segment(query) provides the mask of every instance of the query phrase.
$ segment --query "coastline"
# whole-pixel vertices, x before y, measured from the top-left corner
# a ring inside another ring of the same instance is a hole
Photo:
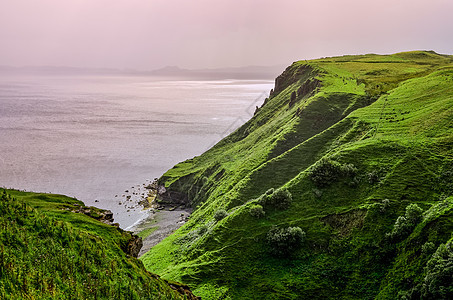
[[[176,209],[167,208],[160,210],[150,210],[148,217],[142,220],[136,225],[128,230],[141,237],[142,237],[143,245],[138,255],[139,258],[153,247],[186,223],[193,209],[181,208],[174,208]]]
[[[145,187],[148,191],[147,195],[140,201],[136,204],[143,207],[143,211],[147,212],[147,215],[143,218],[138,219],[134,224],[126,228],[127,231],[131,231],[142,238],[143,244],[138,255],[139,257],[144,254],[149,250],[187,222],[192,212],[192,208],[188,208],[183,204],[168,204],[158,203],[157,198],[160,195],[165,191],[160,191],[157,178]]]

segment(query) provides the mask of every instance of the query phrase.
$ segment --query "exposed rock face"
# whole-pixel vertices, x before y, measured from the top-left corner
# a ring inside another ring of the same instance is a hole
[[[316,88],[321,86],[321,84],[319,80],[315,79],[313,80],[307,80],[304,84],[300,86],[297,92],[297,96],[299,97],[303,97],[313,92]]]
[[[257,105],[254,112],[254,114],[255,116],[258,112],[259,111],[259,107]]]
[[[337,232],[339,236],[343,237],[347,236],[351,233],[354,228],[361,228],[363,225],[364,219],[366,215],[367,210],[361,210],[357,209],[346,213],[340,214],[334,214],[323,217],[321,221],[333,228]]]
[[[290,98],[289,106],[292,107],[296,101],[297,96],[295,91],[293,91]]]
[[[299,108],[298,107],[295,115],[300,117],[302,113],[302,110]]]
[[[201,300],[201,297],[198,297],[193,294],[189,287],[189,286],[180,283],[174,282],[167,282],[170,287],[174,290],[178,292],[186,298],[184,299],[193,300]]]
[[[92,207],[80,206],[76,205],[76,209],[72,210],[72,212],[85,214],[86,215],[90,217],[98,220],[106,224],[113,225],[114,225],[114,223],[113,212],[109,210],[105,210],[94,207]]]
[[[312,67],[308,65],[303,65],[296,67],[292,66],[288,67],[284,72],[275,79],[275,86],[271,95],[272,96],[276,95],[282,91],[287,87],[292,84],[300,80],[301,75],[307,72],[309,72],[314,71]]]
[[[105,220],[109,221],[113,223],[114,218],[113,217],[113,212],[109,210],[105,210],[105,212],[104,210],[102,215],[101,213],[101,220]]]
[[[133,257],[137,258],[140,251],[143,246],[143,242],[141,237],[137,236],[138,235],[131,234],[131,238],[128,243],[127,245],[126,254],[127,254]]]
[[[170,204],[178,206],[180,205],[184,205],[188,204],[188,198],[186,194],[180,192],[167,190],[164,186],[160,185],[158,189],[158,200],[159,200],[164,204]]]

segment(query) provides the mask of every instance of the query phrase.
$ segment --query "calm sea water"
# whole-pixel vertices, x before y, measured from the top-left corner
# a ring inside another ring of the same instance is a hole
[[[149,77],[70,76],[50,77],[0,76],[0,186],[31,191],[59,193],[75,197],[89,205],[110,209],[115,213],[115,219],[125,229],[144,216],[144,212],[127,203],[126,196],[138,197],[144,192],[143,184],[161,175],[174,164],[202,153],[251,117],[256,105],[260,105],[273,85],[272,81],[164,81]]]

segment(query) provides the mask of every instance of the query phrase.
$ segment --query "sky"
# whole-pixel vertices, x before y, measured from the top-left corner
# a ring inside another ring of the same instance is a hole
[[[351,54],[361,54],[372,53],[385,54],[411,50],[433,50],[439,53],[453,54],[453,0],[445,0],[252,0],[0,0],[0,65],[21,66],[62,66],[151,70],[170,65],[189,69],[232,67],[255,65],[269,66],[278,65],[287,65],[296,60]]]

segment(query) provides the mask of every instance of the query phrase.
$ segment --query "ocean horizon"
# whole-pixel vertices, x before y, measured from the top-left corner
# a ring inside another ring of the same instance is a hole
[[[146,215],[135,203],[147,193],[144,186],[179,162],[201,154],[252,117],[256,107],[262,104],[273,84],[272,80],[167,80],[144,76],[72,75],[62,76],[14,76],[0,75],[0,187],[39,192],[63,194],[74,197],[90,205],[112,210],[116,221],[123,228],[128,228]]]

